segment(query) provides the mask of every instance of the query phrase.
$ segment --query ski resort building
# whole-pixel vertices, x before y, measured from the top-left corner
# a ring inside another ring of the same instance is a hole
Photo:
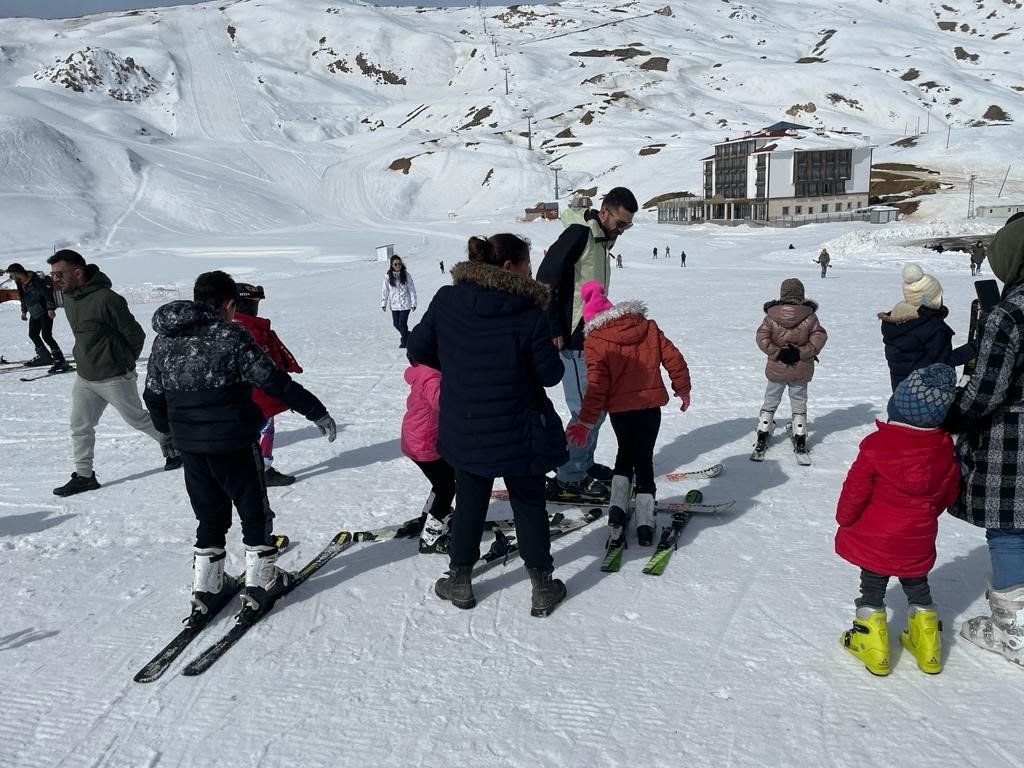
[[[782,121],[755,133],[725,140],[714,145],[714,152],[701,160],[703,196],[671,198],[658,204],[658,221],[669,223],[760,223],[777,226],[794,226],[806,223],[870,218],[867,209],[873,147],[863,135],[844,132],[825,132]]]

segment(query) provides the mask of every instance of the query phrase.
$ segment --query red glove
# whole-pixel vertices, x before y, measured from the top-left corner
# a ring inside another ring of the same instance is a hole
[[[676,395],[681,399],[681,403],[680,410],[684,412],[687,411],[691,403],[691,399],[689,394],[680,394]]]
[[[591,428],[581,423],[576,423],[569,426],[566,430],[566,438],[569,444],[575,447],[582,447],[586,445],[589,433]]]

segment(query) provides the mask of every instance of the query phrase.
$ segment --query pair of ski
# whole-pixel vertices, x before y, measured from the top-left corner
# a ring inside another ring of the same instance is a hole
[[[134,676],[134,682],[145,683],[156,681],[184,651],[240,593],[244,585],[244,573],[236,578],[227,577],[218,602],[210,606],[206,614],[195,614],[186,619],[184,628]],[[340,531],[318,554],[295,573],[286,595],[355,543],[418,537],[422,528],[419,517],[401,524],[374,530],[355,532]],[[218,660],[270,611],[272,607],[261,611],[243,610],[236,621],[220,639],[199,654],[181,671],[184,676],[194,676],[203,673]],[[489,526],[495,533],[495,543],[478,561],[476,567],[481,569],[499,561],[506,561],[519,553],[518,543],[504,532],[515,528],[513,521],[490,521]],[[602,513],[600,509],[593,509],[578,518],[567,518],[559,513],[551,523],[551,537],[555,538],[579,529],[599,518]]]
[[[30,382],[75,371],[75,367],[70,365],[66,368],[52,372],[47,371],[47,372],[33,376],[21,377],[19,380],[23,382]]]
[[[806,444],[798,444],[795,438],[791,433],[791,425],[787,425],[786,429],[790,434],[790,439],[795,457],[797,462],[800,466],[811,466],[812,462],[809,450],[807,449]],[[764,461],[768,447],[766,439],[764,443],[756,442],[750,457],[750,461],[760,462]]]
[[[692,511],[677,511],[671,513],[671,524],[663,527],[658,543],[641,571],[645,574],[662,576],[672,555],[678,546],[678,541],[684,529],[694,514]],[[618,572],[621,568],[624,552],[626,548],[626,537],[629,521],[628,516],[621,526],[612,526],[605,554],[600,567],[601,572]],[[725,508],[732,507],[733,501],[715,506]]]

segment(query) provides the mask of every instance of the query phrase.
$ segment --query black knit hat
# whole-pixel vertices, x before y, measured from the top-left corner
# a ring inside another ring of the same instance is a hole
[[[251,300],[258,301],[266,298],[263,286],[254,285],[247,283],[236,283],[236,287],[238,292],[238,298],[241,300]]]

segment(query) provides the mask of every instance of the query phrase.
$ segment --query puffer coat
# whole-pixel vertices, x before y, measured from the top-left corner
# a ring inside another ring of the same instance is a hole
[[[954,365],[952,339],[954,332],[945,321],[949,310],[944,306],[937,310],[926,306],[915,307],[901,302],[890,312],[879,312],[885,356],[890,372],[892,390],[913,371],[935,363]]]
[[[817,304],[809,299],[797,304],[774,300],[764,304],[765,317],[756,333],[757,346],[767,355],[765,374],[768,380],[777,383],[807,383],[813,378],[814,364],[827,339],[827,334],[816,316]],[[799,361],[791,366],[777,360],[779,352],[791,344],[799,349]]]
[[[383,280],[381,304],[383,308],[398,311],[413,310],[417,305],[417,296],[414,282],[411,274],[404,270],[405,278],[404,282],[398,277],[394,277],[389,269]],[[394,284],[391,283],[394,278]]]
[[[290,351],[271,328],[271,321],[267,318],[236,312],[233,320],[247,329],[260,348],[268,354],[276,366],[287,373],[302,373],[303,369]],[[287,404],[277,398],[272,397],[260,388],[253,388],[253,399],[260,408],[266,420],[289,409]]]
[[[545,308],[550,295],[546,284],[493,266],[467,261],[453,266],[451,273],[453,284],[439,288],[422,319],[409,333],[408,352],[412,359],[441,371],[438,452],[452,467],[485,477],[538,475],[559,466],[569,458],[562,424],[544,389],[559,384],[565,369],[554,344]]]
[[[954,516],[983,528],[1024,528],[1024,474],[1019,470],[1024,464],[1024,283],[1019,283],[1004,291],[1004,298],[985,316],[979,342],[975,370],[967,386],[960,390],[952,407],[954,419],[965,426],[957,440],[956,450],[964,468],[964,480],[961,493],[949,510]]]
[[[676,395],[690,395],[691,383],[687,364],[683,356],[671,341],[667,339],[655,321],[646,317],[647,308],[642,301],[628,301],[617,304],[593,317],[585,326],[584,358],[587,366],[587,387],[578,419],[582,424],[594,424],[602,410],[610,413],[662,407],[668,403],[669,397],[660,372],[663,365],[668,372]]]
[[[839,526],[835,539],[836,553],[855,565],[883,575],[909,578],[925,576],[934,565],[936,557],[935,543],[938,530],[938,518],[959,492],[960,475],[950,435],[938,428],[924,429],[902,424],[876,421],[877,430],[861,442],[859,454],[848,472],[837,506],[836,519]]]
[[[416,461],[427,462],[436,461],[439,457],[437,446],[439,415],[440,384],[441,372],[426,365],[415,365],[405,369],[404,378],[411,388],[406,403],[406,411],[402,422],[400,446],[403,454]]]

